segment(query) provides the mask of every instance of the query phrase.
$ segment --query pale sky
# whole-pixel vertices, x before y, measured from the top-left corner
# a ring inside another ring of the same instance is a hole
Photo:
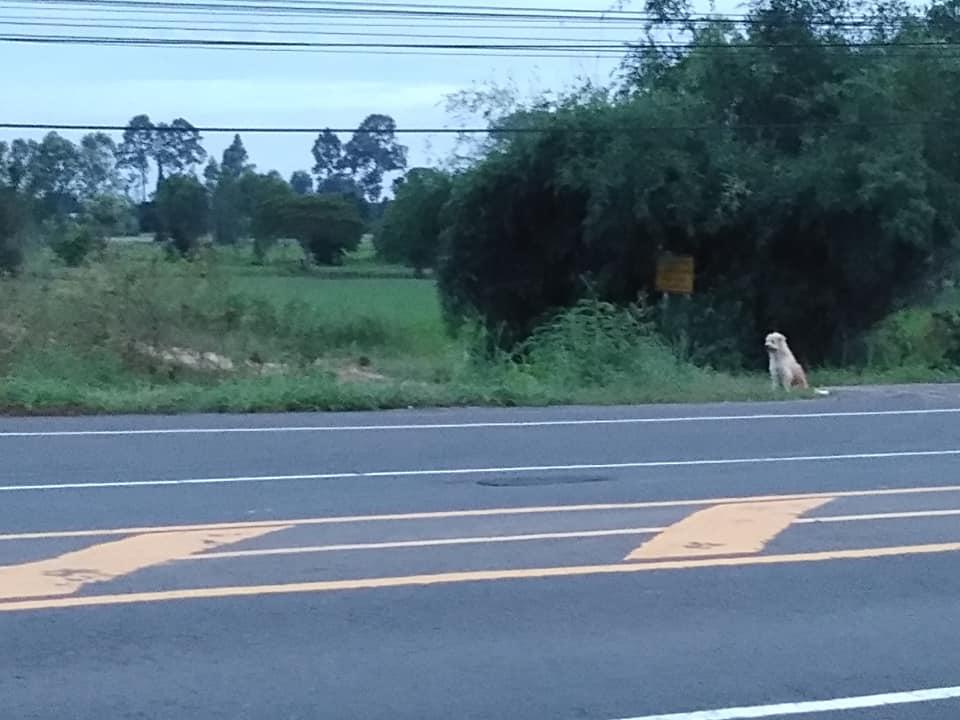
[[[442,127],[460,124],[445,111],[445,95],[485,82],[512,82],[523,95],[562,90],[584,79],[608,85],[619,61],[613,57],[543,58],[353,54],[27,44],[0,42],[0,67],[4,67],[2,120],[9,122],[124,124],[135,114],[146,113],[156,122],[183,117],[198,126],[307,126],[354,127],[370,112],[393,115],[399,127]],[[194,37],[214,37],[223,39],[418,42],[408,37],[371,37],[365,33],[395,33],[397,22],[411,26],[405,31],[449,36],[420,42],[456,42],[456,36],[489,36],[488,42],[508,42],[514,37],[571,41],[624,40],[639,37],[642,27],[596,25],[584,29],[556,24],[539,27],[501,20],[484,20],[464,29],[452,29],[449,20],[339,19],[326,24],[320,19],[262,17],[263,26],[252,25],[248,15],[238,21],[261,30],[261,35],[240,29],[227,34],[220,29],[189,33],[179,30],[132,30],[129,25],[163,25],[167,23],[216,23],[219,16],[187,17],[155,10],[137,15],[115,10],[107,13],[83,5],[61,7],[11,0],[0,8],[0,33]],[[313,135],[246,135],[242,137],[252,160],[260,170],[278,169],[286,177],[296,169],[311,169]],[[404,136],[400,140],[410,147],[410,165],[427,164],[446,157],[454,145],[452,136]],[[610,10],[613,0],[482,0],[485,6]],[[205,134],[203,145],[217,159],[233,136]],[[743,12],[741,5],[729,0],[715,8],[721,12]],[[0,130],[0,140],[44,134]],[[328,32],[336,23],[338,31],[362,35],[335,37],[316,35],[322,29]],[[54,27],[43,24],[55,22],[94,27]],[[288,34],[262,34],[266,27]],[[76,141],[82,133],[61,133]],[[642,11],[641,3],[623,9]]]

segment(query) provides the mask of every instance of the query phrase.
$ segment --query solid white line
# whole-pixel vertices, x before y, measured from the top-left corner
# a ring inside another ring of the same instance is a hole
[[[55,483],[0,486],[0,492],[11,492],[80,489],[252,483],[279,481],[365,479],[436,476],[457,476],[499,474],[520,474],[543,472],[717,466],[861,460],[881,460],[905,458],[959,456],[960,448],[942,450],[856,453],[845,454],[678,460],[526,466],[366,471],[306,474],[167,479],[124,481],[100,481],[81,483]]]
[[[822,516],[795,519],[792,524],[807,524],[828,523],[899,519],[906,519],[953,516],[960,515],[960,509],[909,511],[852,515]]]
[[[766,718],[793,715],[832,712],[937,701],[960,698],[960,686],[938,688],[841,698],[829,700],[730,708],[679,713],[638,716],[621,720],[741,720],[751,718]]]
[[[814,419],[960,414],[960,408],[804,413],[767,413],[761,414],[626,418],[600,418],[523,421],[361,425],[327,426],[280,426],[200,428],[171,428],[92,430],[23,431],[0,432],[0,438],[34,438],[167,435],[324,432],[405,431],[476,429],[560,427],[566,426],[666,424],[679,423]]]
[[[413,548],[474,544],[488,544],[561,539],[570,539],[649,534],[661,532],[666,529],[661,527],[644,527],[601,530],[527,534],[491,536],[483,536],[369,543],[273,548],[239,551],[222,551],[193,556],[188,559],[217,559],[319,553],[326,552]]]
[[[423,521],[566,513],[621,511],[639,511],[655,509],[696,507],[735,503],[774,501],[814,498],[828,499],[925,495],[960,492],[960,485],[946,486],[921,486],[797,494],[720,497],[692,499],[569,505],[502,507],[411,512],[373,515],[335,516],[308,518],[284,519],[138,527],[93,528],[58,531],[40,531],[0,534],[0,541],[8,541],[129,535],[156,533],[240,528],[285,526],[294,527],[364,523]],[[845,516],[849,520],[866,519],[870,516]]]

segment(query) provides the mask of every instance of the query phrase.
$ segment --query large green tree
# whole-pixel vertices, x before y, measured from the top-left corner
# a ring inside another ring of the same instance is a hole
[[[168,124],[160,123],[156,125],[155,143],[153,158],[157,168],[158,187],[168,175],[189,173],[206,159],[206,152],[202,146],[202,139],[199,132],[186,119],[178,118]]]
[[[194,176],[174,175],[164,179],[156,193],[156,209],[161,228],[160,239],[168,239],[174,248],[183,256],[188,256],[194,252],[202,235],[207,231],[209,222],[209,198],[205,187]]]
[[[22,239],[21,234],[25,224],[25,214],[23,201],[18,192],[10,186],[0,186],[0,279],[7,274],[14,274],[18,272],[23,262]]]
[[[120,188],[120,182],[117,170],[118,147],[113,139],[104,132],[86,134],[81,140],[80,147],[81,194],[84,199],[89,199],[105,194],[113,194],[118,192]]]
[[[242,174],[253,170],[253,166],[249,164],[249,157],[246,149],[239,134],[236,134],[231,144],[224,150],[220,166],[222,174],[234,178],[239,178]]]
[[[313,180],[311,176],[307,171],[299,170],[292,173],[290,180],[290,185],[294,192],[300,195],[310,194],[313,190]]]
[[[153,123],[148,115],[138,115],[130,120],[123,134],[123,139],[118,149],[119,166],[134,175],[140,187],[141,201],[146,201],[147,195],[146,185],[152,162],[157,170],[157,190],[167,176],[191,172],[206,159],[206,152],[203,147],[200,132],[184,118],[177,118],[170,122]]]
[[[205,178],[212,194],[212,220],[214,239],[218,244],[234,244],[249,233],[253,207],[244,190],[244,178],[254,175],[254,166],[250,164],[248,154],[239,135],[235,135],[231,145],[224,150],[220,164],[212,158],[205,171]]]
[[[385,174],[405,170],[407,150],[396,138],[396,123],[389,115],[371,114],[356,129],[347,143],[342,143],[339,137],[328,128],[318,135],[312,149],[314,160],[313,172],[316,179],[316,192],[323,194],[336,194],[354,201],[360,211],[366,213],[369,205],[376,204],[381,198]]]
[[[375,234],[374,240],[378,253],[385,259],[392,262],[402,262],[413,267],[418,274],[435,265],[443,224],[442,211],[450,195],[452,184],[451,177],[443,171],[431,168],[412,168],[401,181],[395,184],[395,198],[387,205],[379,232]]]
[[[328,128],[318,135],[312,147],[312,154],[314,158],[313,173],[319,183],[337,174],[342,168],[343,147],[340,138]]]
[[[139,185],[141,202],[145,202],[147,198],[147,185],[151,160],[155,153],[156,141],[156,128],[148,115],[143,114],[132,117],[123,133],[122,141],[118,148],[118,166],[130,173]]]
[[[375,203],[380,199],[385,174],[406,169],[407,148],[398,142],[396,135],[396,124],[391,116],[380,114],[373,114],[366,117],[343,148],[342,168],[348,169],[368,202]]]
[[[887,18],[873,26],[849,23],[850,6],[839,0],[767,0],[754,4],[742,25],[691,23],[692,43],[685,51],[649,40],[638,45],[624,65],[624,83],[617,94],[586,92],[493,119],[502,126],[521,125],[537,132],[505,133],[456,181],[449,205],[439,284],[451,320],[477,313],[508,345],[526,336],[547,316],[587,295],[625,303],[652,292],[657,256],[664,252],[690,253],[697,259],[696,294],[686,305],[695,358],[714,363],[762,362],[756,343],[770,329],[784,330],[807,361],[843,361],[855,350],[857,337],[891,309],[933,286],[956,258],[960,215],[960,156],[952,149],[960,96],[948,80],[960,70],[960,61],[932,46],[949,30],[932,23],[937,7],[923,16],[885,2],[860,8],[865,17]],[[674,21],[685,22],[687,9],[664,3],[659,9]]]
[[[286,192],[277,192],[265,198],[258,206],[257,215],[254,225],[257,236],[269,241],[281,238],[295,238],[316,263],[328,265],[340,264],[345,253],[358,247],[365,226],[354,204],[341,197],[322,195],[296,195],[288,186]]]
[[[83,159],[79,150],[71,141],[54,132],[49,132],[40,142],[31,158],[28,171],[29,179],[27,186],[28,192],[36,199],[38,208],[42,216],[62,215],[79,209],[79,197],[83,188],[82,176],[84,168]]]

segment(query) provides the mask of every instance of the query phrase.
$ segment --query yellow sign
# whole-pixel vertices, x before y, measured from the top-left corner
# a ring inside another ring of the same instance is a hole
[[[676,255],[664,254],[657,260],[656,281],[656,291],[683,294],[692,294],[694,285],[694,260],[692,256],[686,255]]]

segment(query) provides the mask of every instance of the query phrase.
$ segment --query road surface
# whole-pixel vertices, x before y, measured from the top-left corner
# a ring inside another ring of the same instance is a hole
[[[816,401],[698,406],[389,412],[373,414],[0,419],[0,717],[4,720],[299,720],[336,719],[711,720],[799,716],[823,720],[955,719],[960,711],[960,388],[840,393]]]

